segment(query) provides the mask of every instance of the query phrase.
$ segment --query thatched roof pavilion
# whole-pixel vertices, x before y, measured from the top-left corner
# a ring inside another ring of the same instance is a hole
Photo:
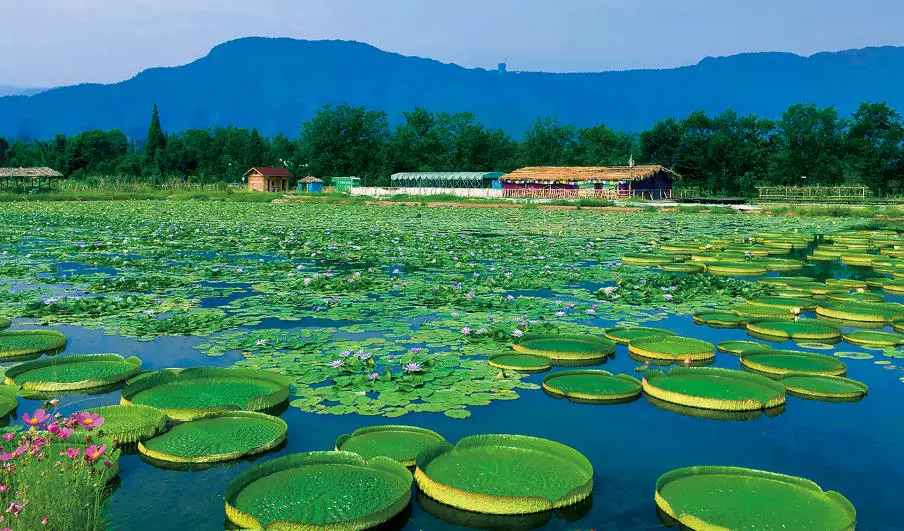
[[[527,167],[519,169],[500,178],[503,183],[534,184],[566,184],[615,182],[640,181],[652,178],[658,175],[664,175],[672,179],[678,176],[673,170],[660,165],[637,165],[633,166],[564,167],[548,166]]]
[[[48,167],[20,167],[16,168],[8,167],[6,168],[0,168],[0,190],[21,191],[36,189],[50,188],[54,186],[55,181],[64,178],[63,174]]]

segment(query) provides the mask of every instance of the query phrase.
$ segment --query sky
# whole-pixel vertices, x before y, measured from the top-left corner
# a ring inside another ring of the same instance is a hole
[[[904,0],[889,0],[0,0],[0,86],[45,87],[87,82],[109,83],[128,79],[147,67],[182,65],[203,56],[220,42],[246,36],[277,36],[310,39],[345,39],[366,42],[385,50],[474,67],[494,68],[497,62],[508,62],[509,69],[564,72],[662,68],[693,64],[705,57],[757,51],[786,51],[802,54],[879,45],[904,45]]]

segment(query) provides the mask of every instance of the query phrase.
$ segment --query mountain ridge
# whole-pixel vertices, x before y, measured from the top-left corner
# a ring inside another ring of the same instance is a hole
[[[666,117],[680,118],[700,109],[712,114],[729,109],[776,119],[792,103],[835,105],[843,115],[851,112],[863,101],[886,101],[893,107],[904,110],[904,95],[895,88],[904,84],[904,47],[885,46],[816,53],[806,57],[786,52],[755,52],[704,58],[694,64],[674,68],[572,73],[513,71],[503,73],[390,52],[357,41],[248,37],[217,44],[208,54],[185,65],[149,68],[124,81],[108,84],[89,83],[49,89],[33,96],[0,96],[0,137],[50,138],[57,133],[75,134],[81,130],[119,128],[132,138],[144,137],[151,105],[157,102],[166,131],[233,125],[258,128],[263,135],[285,134],[292,136],[322,105],[346,103],[386,111],[393,123],[402,120],[402,112],[421,106],[433,111],[470,112],[488,126],[519,136],[537,117],[552,116],[562,122],[584,127],[603,123],[618,130],[639,131]]]

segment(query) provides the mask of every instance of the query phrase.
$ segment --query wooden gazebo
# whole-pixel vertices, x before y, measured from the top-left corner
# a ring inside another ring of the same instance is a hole
[[[18,168],[0,168],[0,190],[21,192],[25,191],[50,189],[55,188],[57,181],[64,178],[61,173],[48,167],[20,167]]]

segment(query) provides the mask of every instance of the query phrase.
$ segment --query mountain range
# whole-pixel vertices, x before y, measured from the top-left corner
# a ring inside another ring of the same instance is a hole
[[[403,119],[402,113],[419,106],[432,111],[471,112],[486,125],[519,136],[539,117],[554,117],[561,122],[583,127],[604,123],[615,130],[639,131],[666,117],[681,118],[699,109],[714,114],[731,108],[740,113],[776,118],[791,104],[835,105],[843,115],[851,112],[863,101],[887,101],[892,107],[904,110],[904,47],[876,47],[814,54],[808,57],[776,52],[750,53],[704,59],[694,65],[679,68],[578,73],[509,72],[471,68],[387,52],[359,42],[248,37],[215,46],[208,55],[183,66],[147,69],[129,80],[112,84],[85,84],[56,88],[33,94],[0,97],[0,136],[19,138],[49,138],[58,133],[73,134],[85,130],[119,128],[132,138],[144,138],[153,102],[158,104],[164,128],[169,131],[230,125],[258,128],[263,135],[297,135],[300,125],[324,105],[344,103],[385,111],[393,123]]]

